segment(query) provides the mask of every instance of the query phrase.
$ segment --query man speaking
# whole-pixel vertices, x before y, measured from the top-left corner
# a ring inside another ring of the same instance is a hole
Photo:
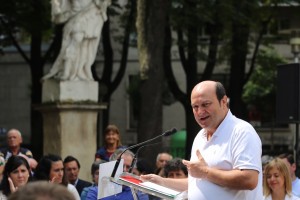
[[[214,199],[231,200],[259,200],[263,198],[262,187],[261,142],[259,137],[253,127],[248,123],[235,117],[228,108],[228,100],[224,87],[221,83],[212,81],[203,81],[196,85],[192,91],[191,98],[191,104],[195,119],[202,129],[195,138],[193,143],[190,161],[183,160],[183,163],[187,166],[189,175],[187,179],[171,179],[159,177],[153,174],[141,176],[143,180],[150,181],[180,191],[188,190],[188,200],[210,200]]]

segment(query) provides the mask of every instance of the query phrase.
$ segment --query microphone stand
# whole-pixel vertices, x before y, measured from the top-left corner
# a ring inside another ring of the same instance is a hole
[[[138,149],[136,152],[136,154],[135,154],[132,162],[130,167],[128,171],[130,173],[132,173],[132,171],[137,161],[139,151],[143,148],[149,146],[155,145],[160,143],[162,142],[156,142],[158,143],[150,144],[142,146],[139,148]]]
[[[176,128],[172,128],[172,129],[165,132],[164,133],[153,138],[137,144],[135,145],[133,145],[123,150],[122,152],[119,156],[117,160],[111,175],[112,178],[116,177],[115,176],[116,172],[121,160],[121,156],[128,150],[130,150],[134,148],[138,147],[153,141],[161,137],[165,136],[169,136],[177,132],[177,129]]]

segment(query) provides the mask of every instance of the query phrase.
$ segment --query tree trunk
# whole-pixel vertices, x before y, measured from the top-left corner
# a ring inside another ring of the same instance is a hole
[[[229,89],[228,93],[230,100],[230,108],[234,115],[240,118],[245,119],[247,118],[245,105],[242,99],[243,88],[245,83],[246,77],[245,73],[246,71],[246,65],[248,49],[248,41],[250,28],[249,22],[246,21],[246,19],[241,19],[237,18],[233,20],[232,27],[232,46],[230,62],[231,62],[230,74]],[[241,5],[248,1],[240,2],[236,1],[236,10],[249,17],[247,8],[242,11]]]
[[[35,158],[38,160],[43,154],[43,124],[42,115],[39,111],[35,110],[34,106],[41,103],[42,89],[41,80],[43,73],[42,59],[41,55],[42,33],[40,32],[35,32],[30,35],[32,35],[31,40],[31,60],[30,64],[32,84],[31,103],[32,104],[31,109],[31,132],[32,130],[31,139],[31,145],[32,145],[31,149],[33,153]]]
[[[165,27],[169,5],[169,1],[165,0],[138,0],[137,7],[137,20],[138,44],[140,68],[141,84],[139,89],[140,93],[141,101],[139,113],[138,134],[138,141],[140,142],[154,137],[162,132],[162,97],[164,73],[163,68],[163,52],[165,33]],[[155,158],[158,152],[162,150],[158,148],[146,148],[140,153],[146,157],[151,163],[155,163]]]

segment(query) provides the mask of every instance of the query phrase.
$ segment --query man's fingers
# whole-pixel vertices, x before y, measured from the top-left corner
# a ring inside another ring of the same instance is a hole
[[[140,176],[142,181],[149,181],[154,183],[158,183],[161,184],[162,178],[159,176],[155,174],[149,174],[147,175],[142,175]]]
[[[141,175],[140,177],[142,181],[149,181],[151,178],[150,174],[145,174],[147,175]]]
[[[196,154],[199,160],[203,160],[203,158],[198,148],[196,151]]]
[[[183,159],[182,162],[184,165],[188,166],[190,163],[191,162]]]

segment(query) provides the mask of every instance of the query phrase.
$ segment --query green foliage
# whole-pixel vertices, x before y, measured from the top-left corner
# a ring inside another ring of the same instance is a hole
[[[249,81],[245,84],[244,88],[243,99],[246,103],[251,104],[253,104],[257,102],[257,100],[262,100],[271,96],[275,95],[276,84],[275,86],[277,73],[276,69],[276,65],[286,63],[286,61],[281,57],[273,50],[272,49],[268,49],[266,50],[261,50],[258,55],[257,60],[257,65],[254,71],[251,76]]]
[[[24,42],[29,39],[30,35],[41,32],[46,34],[44,35],[49,37],[49,32],[52,26],[51,21],[50,12],[51,14],[51,8],[49,0],[41,0],[37,1],[33,0],[16,0],[10,1],[0,0],[1,7],[0,8],[0,12],[2,21],[0,30],[2,35],[12,34],[20,41]]]
[[[276,87],[277,69],[277,65],[286,63],[286,61],[272,49],[268,48],[270,49],[265,49],[260,51],[257,58],[257,65],[251,76],[249,80],[244,87],[244,91],[242,97],[245,103],[247,103],[250,107],[253,106],[257,108],[262,114],[262,121],[270,121],[274,116],[276,101]]]

